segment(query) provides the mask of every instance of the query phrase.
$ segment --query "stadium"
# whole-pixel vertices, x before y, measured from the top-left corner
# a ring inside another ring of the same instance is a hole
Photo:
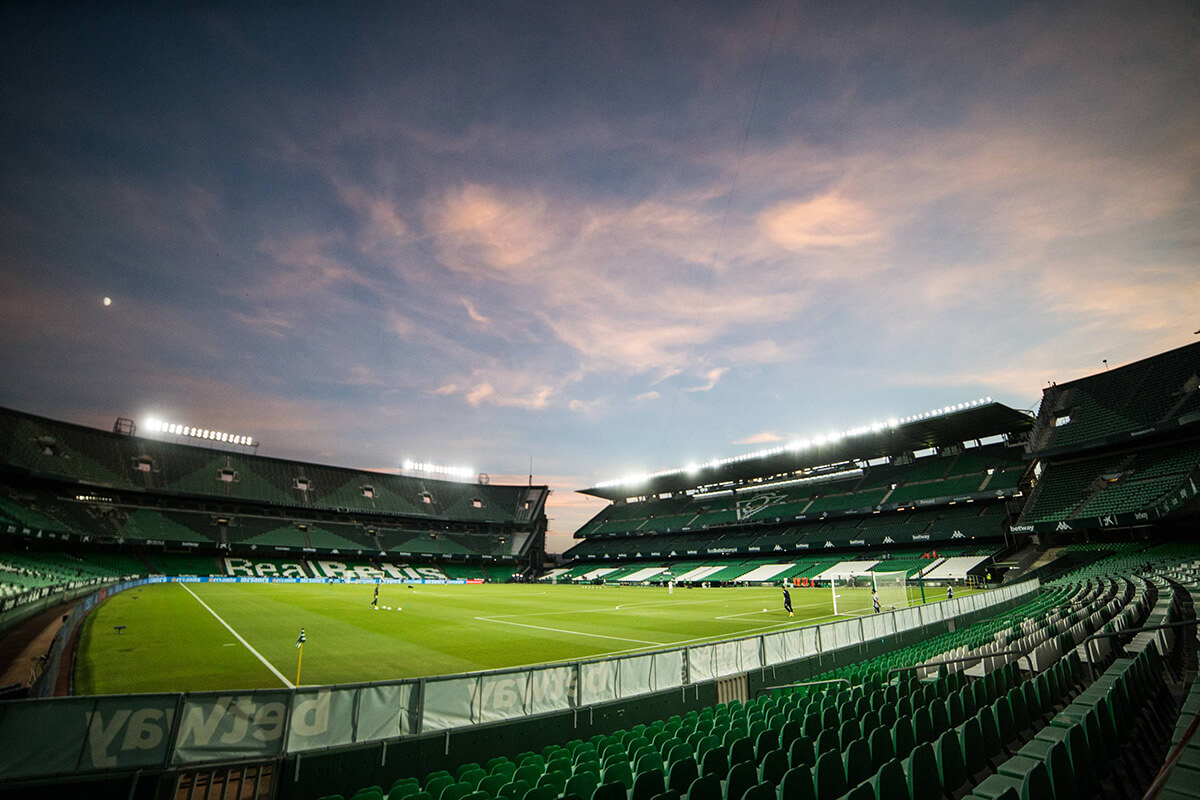
[[[2,4],[0,15],[0,800],[1194,800],[1200,797],[1200,323],[1200,20],[1194,0],[1133,4],[1066,2],[857,3],[773,0],[489,2]]]
[[[1187,796],[1195,787],[1186,741],[1196,726],[1197,481],[1200,475],[1200,344],[1046,388],[1035,415],[983,398],[823,439],[584,488],[609,502],[579,530],[560,567],[544,563],[547,487],[366,472],[259,456],[252,445],[209,431],[141,435],[129,419],[106,432],[6,409],[0,415],[3,642],[37,641],[28,631],[54,630],[53,642],[0,707],[3,796],[368,798],[584,800],[674,798],[1137,797],[1153,783],[1169,796]]]

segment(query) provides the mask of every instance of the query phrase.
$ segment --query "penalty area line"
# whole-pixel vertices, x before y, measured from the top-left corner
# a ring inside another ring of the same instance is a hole
[[[218,614],[200,598],[184,583],[177,583],[186,591],[218,621],[244,646],[278,678],[287,688],[292,689],[297,688],[254,648]]]

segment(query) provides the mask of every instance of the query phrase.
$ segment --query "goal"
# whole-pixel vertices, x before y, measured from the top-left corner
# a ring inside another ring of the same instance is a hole
[[[855,616],[874,612],[871,597],[872,589],[878,594],[881,612],[909,607],[907,573],[903,571],[888,572],[869,571],[860,573],[835,576],[830,581],[834,616],[848,615]]]
[[[881,572],[877,571],[873,573],[875,588],[880,601],[881,611],[888,611],[909,607],[909,601],[907,571]]]

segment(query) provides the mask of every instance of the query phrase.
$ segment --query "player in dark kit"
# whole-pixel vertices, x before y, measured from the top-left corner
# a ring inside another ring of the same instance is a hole
[[[794,616],[790,595],[787,589],[785,587],[783,590],[783,601],[785,610],[789,613],[789,616]]]
[[[377,582],[374,588],[374,595],[373,600],[371,604],[372,607],[377,608],[378,606],[379,592],[380,586],[378,582]]]

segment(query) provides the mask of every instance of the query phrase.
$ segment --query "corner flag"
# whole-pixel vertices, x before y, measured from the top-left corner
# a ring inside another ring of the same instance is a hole
[[[302,627],[296,643],[298,650],[297,675],[295,685],[300,686],[300,678],[302,659],[303,645],[306,639],[304,630]]]

